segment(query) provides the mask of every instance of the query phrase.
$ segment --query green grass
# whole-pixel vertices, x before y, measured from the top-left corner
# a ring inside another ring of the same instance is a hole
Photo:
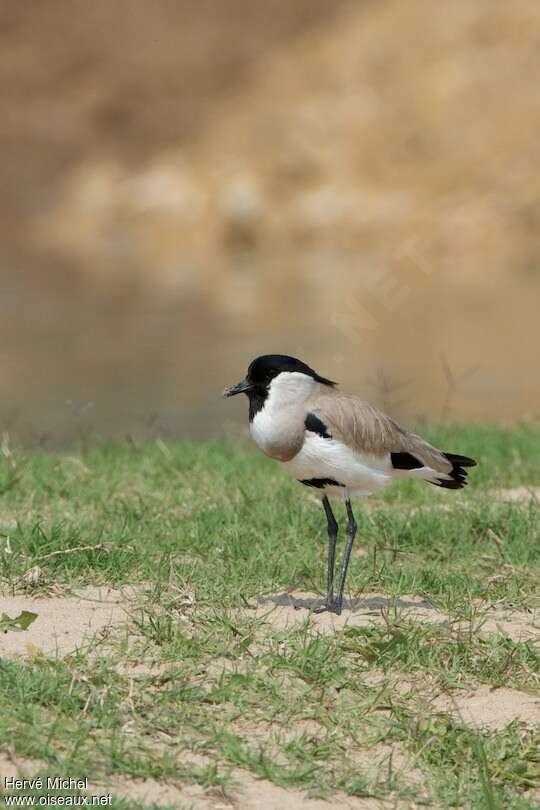
[[[236,767],[284,786],[327,798],[339,791],[437,807],[534,808],[540,791],[540,732],[515,722],[498,731],[485,732],[435,708],[434,696],[484,685],[509,687],[540,696],[540,653],[538,640],[515,641],[502,634],[488,635],[481,628],[489,608],[524,611],[540,606],[540,507],[533,498],[528,505],[504,502],[491,494],[497,488],[540,485],[540,429],[451,429],[431,431],[430,438],[445,449],[477,457],[481,465],[470,473],[470,486],[462,492],[443,492],[427,485],[406,482],[365,506],[357,504],[359,532],[348,580],[349,595],[378,591],[391,597],[383,620],[321,636],[307,619],[301,626],[280,631],[247,605],[254,596],[290,590],[324,592],[326,539],[324,515],[310,491],[289,480],[275,464],[252,450],[229,442],[100,446],[75,453],[5,452],[0,465],[0,575],[5,590],[20,591],[22,576],[36,564],[44,571],[43,594],[54,589],[76,590],[88,584],[139,585],[128,622],[104,641],[57,662],[39,656],[28,662],[0,659],[0,739],[20,756],[41,762],[41,773],[100,779],[138,777],[211,787],[226,794],[234,788]],[[399,604],[403,594],[418,595],[450,618],[443,624],[418,624]],[[160,666],[130,676],[130,666],[151,661]],[[394,762],[390,746],[398,746],[403,762]],[[143,806],[118,799],[115,807]],[[415,684],[410,690],[398,689],[399,682]]]

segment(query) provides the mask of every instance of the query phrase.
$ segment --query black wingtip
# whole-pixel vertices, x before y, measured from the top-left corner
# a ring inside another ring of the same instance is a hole
[[[467,481],[463,479],[455,480],[456,479],[446,480],[442,479],[438,479],[437,481],[430,482],[435,485],[442,488],[453,489],[460,489],[467,485]]]
[[[448,453],[442,453],[447,459],[450,463],[456,466],[465,467],[473,467],[477,466],[477,461],[469,457],[463,456],[458,454]]]
[[[466,486],[468,473],[466,468],[477,467],[477,462],[473,459],[465,456],[449,453],[442,453],[445,457],[452,465],[452,469],[450,473],[450,479],[439,479],[433,482],[436,486],[449,489],[460,489]]]

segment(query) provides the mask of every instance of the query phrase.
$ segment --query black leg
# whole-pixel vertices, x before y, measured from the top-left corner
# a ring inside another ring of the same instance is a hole
[[[331,507],[328,497],[325,495],[322,500],[323,506],[326,514],[328,535],[328,558],[327,581],[327,593],[326,606],[323,610],[331,610],[334,602],[333,593],[334,569],[336,544],[338,532],[338,525]]]
[[[349,498],[347,497],[345,501],[348,519],[347,528],[347,540],[342,561],[339,581],[338,594],[333,607],[334,611],[339,615],[342,610],[343,596],[347,571],[353,544],[357,531],[357,525],[354,516]]]

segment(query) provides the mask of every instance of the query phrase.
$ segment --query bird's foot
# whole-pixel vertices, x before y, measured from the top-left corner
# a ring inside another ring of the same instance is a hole
[[[340,600],[336,599],[327,600],[326,604],[315,609],[314,612],[316,614],[320,614],[326,612],[334,613],[336,615],[340,615],[342,611],[342,604]]]

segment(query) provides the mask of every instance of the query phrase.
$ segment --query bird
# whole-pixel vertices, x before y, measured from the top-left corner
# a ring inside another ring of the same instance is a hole
[[[357,396],[341,393],[336,382],[321,375],[303,361],[289,355],[269,354],[257,357],[250,363],[244,380],[224,389],[223,395],[228,398],[242,393],[248,396],[250,434],[263,453],[280,463],[284,470],[300,483],[317,491],[321,498],[327,521],[328,548],[326,601],[316,612],[327,611],[338,615],[342,612],[345,583],[352,549],[358,529],[350,498],[373,495],[400,479],[417,479],[446,489],[457,490],[465,486],[469,469],[478,463],[469,457],[439,450],[418,435],[407,430],[392,418]],[[334,568],[339,527],[330,502],[332,495],[344,499],[347,516],[346,539],[337,586],[334,592]]]

